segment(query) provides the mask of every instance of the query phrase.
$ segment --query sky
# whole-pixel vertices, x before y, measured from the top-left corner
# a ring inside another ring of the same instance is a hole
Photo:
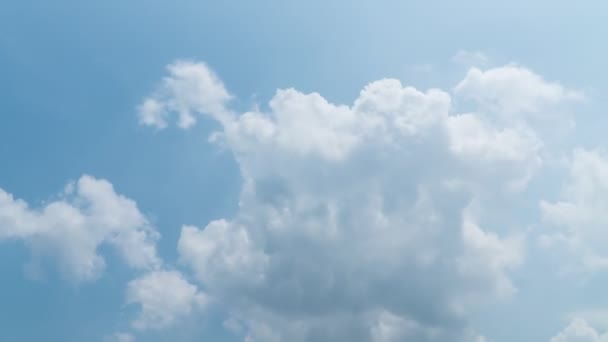
[[[605,137],[608,79],[605,69],[608,4],[595,1],[343,1],[133,1],[19,0],[0,3],[0,341],[151,342],[161,341],[427,342],[608,342],[608,300],[604,297],[608,274],[608,200],[608,144]]]

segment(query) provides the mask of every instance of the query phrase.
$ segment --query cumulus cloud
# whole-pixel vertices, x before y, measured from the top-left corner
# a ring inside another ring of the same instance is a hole
[[[493,68],[484,71],[474,67],[470,69],[465,77],[455,88],[455,93],[462,97],[473,101],[483,109],[501,112],[510,116],[521,113],[549,118],[554,118],[556,106],[571,101],[581,101],[584,97],[581,92],[568,89],[556,82],[549,82],[530,70],[516,65],[508,65],[501,67]]]
[[[583,319],[579,318],[575,318],[566,328],[555,336],[551,338],[550,342],[608,342],[608,334],[600,334],[596,329],[589,325],[587,321]]]
[[[376,80],[365,87],[351,105],[333,104],[318,93],[303,93],[293,89],[277,90],[266,111],[256,110],[236,115],[212,115],[223,127],[210,140],[232,150],[244,179],[239,209],[234,217],[216,220],[202,228],[183,226],[178,246],[181,261],[192,269],[197,280],[231,317],[228,326],[248,341],[393,341],[408,339],[420,341],[484,341],[468,325],[466,317],[480,305],[512,294],[517,291],[508,274],[524,261],[524,231],[505,234],[500,223],[487,224],[477,215],[492,196],[514,194],[523,189],[542,164],[543,139],[530,116],[504,119],[503,112],[542,112],[579,96],[576,92],[547,81],[525,68],[509,66],[482,71],[473,68],[451,93],[437,89],[421,91],[392,79]],[[465,113],[457,113],[452,104],[454,97],[473,99],[477,107]],[[202,90],[206,87],[196,85],[192,88]]]
[[[196,63],[184,61],[179,61],[167,66],[168,76],[164,78],[155,93],[143,101],[139,108],[139,119],[141,124],[162,129],[167,127],[170,116],[175,113],[177,117],[177,123],[180,128],[187,129],[196,124],[197,116],[203,114],[219,118],[226,114],[225,105],[232,97],[226,90],[223,84],[204,63]]]
[[[606,216],[608,208],[608,158],[605,153],[598,150],[591,150],[579,149],[574,151],[569,162],[569,180],[562,189],[561,198],[555,201],[542,200],[540,204],[546,229],[539,240],[545,247],[559,247],[560,251],[569,251],[576,261],[577,266],[582,265],[588,270],[601,269],[608,267],[608,254],[605,247],[608,242],[608,232],[604,229],[608,223]]]
[[[488,189],[488,185],[496,180],[500,180],[504,190],[516,190],[524,188],[530,179],[543,162],[540,154],[543,142],[536,132],[527,125],[513,125],[499,126],[473,113],[467,113],[453,116],[446,121],[446,130],[450,142],[449,147],[450,152],[459,160],[463,161],[469,175],[473,177],[475,183],[481,183],[481,189]]]
[[[207,302],[207,298],[197,287],[186,280],[182,274],[176,271],[154,271],[130,282],[127,291],[127,299],[128,303],[138,305],[141,309],[139,316],[133,323],[134,327],[139,330],[152,329],[161,329],[175,324],[178,319],[188,315],[195,310],[203,307]]]
[[[65,191],[59,195],[59,199],[46,204],[39,208],[32,208],[24,201],[15,198],[10,194],[0,189],[0,240],[21,240],[30,250],[35,264],[48,259],[57,261],[61,270],[66,277],[74,281],[82,281],[93,280],[99,276],[105,265],[104,259],[98,252],[99,246],[106,245],[114,247],[125,262],[134,269],[147,270],[154,269],[160,266],[161,262],[156,253],[155,244],[159,234],[140,211],[134,201],[117,193],[108,181],[84,175],[77,182],[68,184]]]

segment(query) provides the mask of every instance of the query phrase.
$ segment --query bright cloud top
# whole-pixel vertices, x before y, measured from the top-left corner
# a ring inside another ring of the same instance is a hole
[[[248,341],[483,341],[467,323],[467,316],[482,304],[517,292],[508,274],[524,262],[526,226],[513,231],[496,223],[485,225],[481,214],[487,201],[500,196],[517,196],[543,164],[543,134],[536,128],[538,115],[581,98],[579,93],[543,79],[526,68],[511,65],[487,70],[472,69],[451,93],[437,89],[420,91],[389,78],[368,84],[351,105],[335,105],[317,93],[304,94],[294,89],[278,90],[266,109],[237,114],[225,108],[230,96],[220,81],[204,63],[177,62],[168,67],[169,73],[156,94],[144,100],[140,110],[141,124],[164,128],[174,112],[182,129],[193,126],[195,115],[206,115],[220,122],[222,129],[210,139],[233,151],[244,179],[239,210],[234,217],[213,221],[203,229],[184,225],[178,247],[182,262],[190,267],[207,294],[219,302],[230,317],[230,325]],[[454,96],[477,103],[476,109],[459,114],[453,104]]]
[[[169,75],[163,79],[159,88],[153,97],[146,99],[139,109],[139,115],[140,123],[145,125],[154,126],[160,129],[167,127],[167,121],[171,113],[178,113],[178,126],[184,129],[191,127],[196,123],[195,113],[204,113],[218,117],[225,111],[224,106],[231,97],[215,74],[202,64],[195,64],[187,62],[178,62],[167,67]]]

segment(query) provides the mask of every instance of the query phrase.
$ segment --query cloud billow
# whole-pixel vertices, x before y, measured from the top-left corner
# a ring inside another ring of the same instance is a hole
[[[507,196],[523,190],[542,164],[543,136],[535,128],[537,115],[544,107],[579,100],[578,93],[544,80],[524,67],[510,66],[482,71],[473,68],[451,94],[436,88],[423,92],[392,79],[376,80],[365,87],[352,105],[335,105],[316,93],[305,94],[293,89],[278,90],[266,110],[236,113],[227,107],[228,94],[221,81],[208,82],[208,75],[214,75],[204,63],[178,62],[169,66],[170,73],[163,82],[186,93],[172,92],[169,97],[154,96],[145,100],[140,115],[145,116],[145,104],[153,100],[163,109],[181,107],[163,112],[165,120],[174,112],[208,116],[220,122],[222,130],[214,134],[211,140],[232,150],[243,178],[239,212],[233,217],[210,222],[205,228],[184,226],[178,246],[181,261],[190,267],[201,286],[230,317],[230,325],[248,341],[484,341],[467,323],[467,318],[478,306],[517,292],[508,274],[524,261],[525,235],[522,230],[499,235],[500,227],[483,227],[478,218],[484,200],[498,193]],[[463,96],[477,104],[479,110],[458,114],[452,104],[453,96]],[[160,125],[141,120],[143,124],[166,129],[167,121]],[[526,96],[517,104],[522,86]],[[213,109],[200,103],[214,103]]]
[[[31,272],[40,268],[40,264],[48,260],[56,261],[61,272],[68,281],[79,282],[96,280],[105,268],[105,258],[99,253],[100,246],[107,245],[115,248],[123,261],[134,269],[146,271],[159,268],[162,263],[156,252],[156,243],[160,235],[145,216],[141,212],[134,201],[115,192],[114,187],[108,181],[84,175],[78,181],[68,184],[57,200],[51,201],[40,208],[32,208],[25,202],[0,189],[0,241],[9,239],[21,241],[31,250],[32,260],[28,265]]]

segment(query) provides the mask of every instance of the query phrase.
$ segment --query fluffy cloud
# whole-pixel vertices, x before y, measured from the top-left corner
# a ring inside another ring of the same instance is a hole
[[[574,152],[569,162],[570,180],[562,189],[561,199],[553,202],[545,200],[540,203],[541,210],[547,227],[553,229],[545,231],[540,240],[543,245],[549,247],[559,247],[574,254],[577,265],[583,265],[589,270],[608,267],[608,254],[605,247],[608,242],[608,233],[605,229],[608,220],[605,215],[608,210],[608,158],[602,151],[578,149]]]
[[[608,334],[601,334],[596,331],[592,326],[591,327],[585,319],[575,318],[566,328],[555,336],[551,338],[550,342],[608,342]]]
[[[137,329],[141,330],[146,329],[158,329],[165,328],[175,323],[177,319],[188,315],[194,310],[202,307],[206,304],[207,300],[206,296],[198,290],[196,286],[190,283],[184,278],[182,274],[176,271],[154,271],[130,282],[127,291],[127,299],[128,303],[140,306],[141,310],[138,318],[133,322],[133,326]]]
[[[498,184],[502,184],[505,190],[511,189],[516,190],[524,187],[542,163],[540,153],[543,143],[535,131],[526,125],[509,125],[500,127],[485,120],[475,113],[466,113],[450,117],[446,123],[447,133],[450,142],[449,147],[450,152],[461,161],[474,182],[481,184],[481,189],[494,189],[490,184],[499,180]]]
[[[141,124],[162,129],[167,127],[169,116],[173,113],[178,114],[178,126],[186,130],[196,123],[196,115],[200,113],[211,115],[219,118],[225,114],[225,105],[231,98],[220,80],[203,64],[180,61],[167,66],[168,76],[164,78],[154,95],[144,100],[139,109],[139,119]]]
[[[34,264],[50,259],[56,260],[61,270],[66,277],[74,281],[92,280],[98,277],[105,265],[104,259],[97,251],[102,244],[114,247],[128,265],[136,269],[147,270],[154,269],[160,266],[161,262],[156,253],[155,243],[159,235],[140,211],[135,202],[115,192],[112,185],[107,181],[83,175],[77,182],[69,184],[57,200],[46,204],[40,208],[30,208],[26,202],[15,198],[8,193],[0,189],[0,240],[16,240],[23,241],[31,251]]]
[[[230,330],[242,333],[246,341],[394,341],[408,339],[420,341],[484,341],[467,325],[467,317],[479,305],[516,292],[508,273],[522,263],[524,256],[524,233],[503,234],[507,227],[486,223],[476,214],[497,194],[508,196],[524,188],[542,162],[543,136],[535,130],[535,123],[525,115],[509,119],[501,116],[503,112],[542,112],[574,97],[577,93],[547,81],[527,69],[509,66],[483,71],[474,68],[456,88],[455,95],[476,100],[479,105],[477,110],[457,114],[452,106],[453,96],[437,88],[422,92],[390,78],[368,84],[351,106],[334,104],[316,93],[305,94],[293,89],[278,90],[265,112],[259,110],[238,114],[218,115],[189,106],[194,112],[211,114],[223,127],[211,140],[232,150],[240,168],[243,180],[239,212],[232,218],[213,221],[203,228],[184,226],[178,246],[182,262],[190,266],[199,282],[230,316]],[[191,69],[208,69],[204,64],[192,64]],[[206,89],[204,85],[193,85],[193,89]],[[168,97],[164,103],[176,101]]]
[[[527,69],[516,65],[509,65],[483,71],[477,68],[471,68],[464,79],[455,87],[455,92],[464,98],[472,100],[482,107],[510,115],[521,113],[533,114],[537,116],[547,116],[551,119],[551,115],[556,108],[555,106],[566,102],[582,100],[584,96],[580,92],[567,89],[558,83],[548,82],[538,75]]]

